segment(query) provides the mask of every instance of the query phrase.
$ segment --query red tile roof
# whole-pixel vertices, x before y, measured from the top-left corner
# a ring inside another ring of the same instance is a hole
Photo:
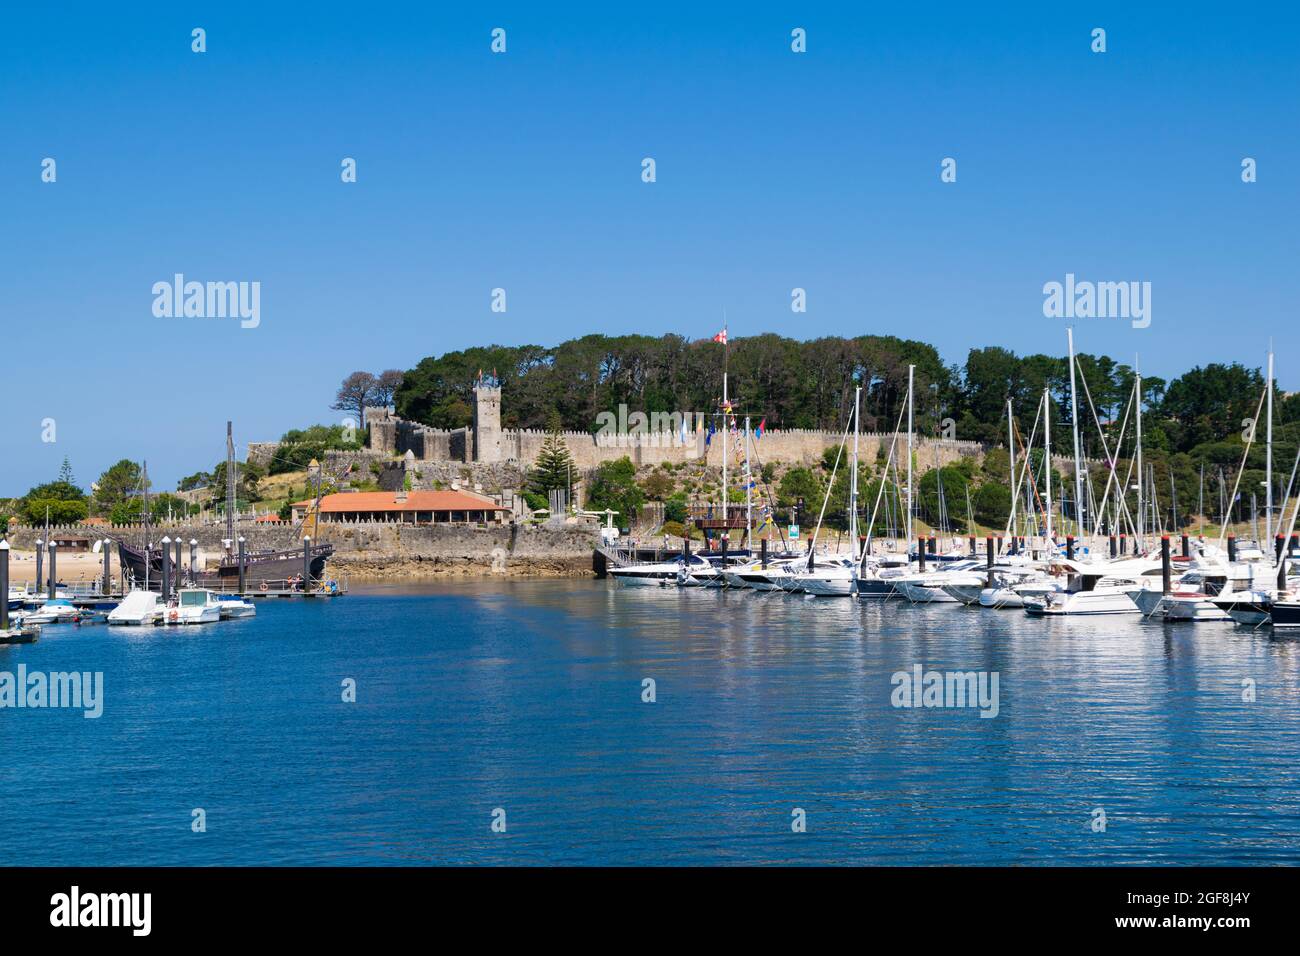
[[[329,494],[321,498],[320,509],[322,514],[349,512],[503,511],[509,510],[486,498],[459,491],[412,491],[407,493],[407,500],[399,503],[396,492],[362,492]],[[294,503],[295,508],[308,508],[312,504],[309,500]]]

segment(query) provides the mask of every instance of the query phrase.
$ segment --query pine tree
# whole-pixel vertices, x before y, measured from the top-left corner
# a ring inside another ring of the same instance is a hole
[[[560,416],[553,410],[548,420],[547,434],[529,477],[529,489],[543,496],[553,489],[563,489],[571,497],[573,473],[576,469],[572,456],[562,435]]]
[[[75,480],[73,476],[73,472],[70,465],[69,459],[65,455],[59,474],[58,481],[65,482],[70,485],[75,485]]]

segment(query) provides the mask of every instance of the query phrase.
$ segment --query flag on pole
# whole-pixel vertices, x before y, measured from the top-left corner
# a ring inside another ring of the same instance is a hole
[[[765,416],[755,430],[755,435],[756,439],[762,439],[765,429]]]
[[[705,439],[705,443],[706,447],[710,446],[712,438],[715,432],[714,424],[710,423]]]
[[[724,329],[715,335],[712,340],[714,342],[726,345],[727,343],[727,331],[724,326]]]

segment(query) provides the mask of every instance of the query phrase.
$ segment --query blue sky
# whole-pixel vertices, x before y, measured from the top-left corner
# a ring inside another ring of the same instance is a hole
[[[1065,277],[1152,282],[1152,326],[1138,330],[1121,320],[1077,320],[1077,344],[1167,376],[1213,360],[1260,364],[1271,336],[1283,387],[1300,388],[1295,292],[1300,16],[1282,6],[1059,4],[838,6],[657,4],[610,9],[595,5],[317,5],[225,4],[9,5],[0,16],[0,295],[6,402],[0,422],[0,495],[52,477],[66,454],[84,485],[119,457],[146,458],[160,488],[221,459],[227,417],[240,444],[340,415],[328,409],[338,380],[353,369],[407,368],[422,356],[484,343],[554,342],[590,332],[714,334],[725,307],[733,334],[894,334],[932,341],[950,363],[983,344],[1063,353],[1064,321],[1043,318],[1043,283]],[[230,320],[155,318],[151,285],[180,271],[190,279],[260,281],[261,326],[249,330]],[[342,157],[358,160],[358,183],[340,183]],[[939,182],[942,158],[958,159],[958,182]],[[508,313],[489,311],[491,288],[507,289]],[[791,28],[807,29],[808,53],[790,52]],[[808,313],[790,312],[791,288],[807,289]],[[507,29],[507,54],[489,52],[492,28]],[[1241,183],[1240,161],[1257,159],[1259,182]],[[207,53],[190,52],[192,27],[207,29]],[[1107,29],[1107,53],[1090,52],[1092,28]],[[58,182],[40,182],[42,158],[56,158]],[[640,182],[644,156],[656,159],[658,182]],[[57,442],[41,442],[45,418],[57,421]]]

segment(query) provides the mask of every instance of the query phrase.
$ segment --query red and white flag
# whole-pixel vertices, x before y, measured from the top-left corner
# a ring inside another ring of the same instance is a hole
[[[725,327],[724,329],[713,337],[712,341],[726,345],[727,343],[727,331]]]

